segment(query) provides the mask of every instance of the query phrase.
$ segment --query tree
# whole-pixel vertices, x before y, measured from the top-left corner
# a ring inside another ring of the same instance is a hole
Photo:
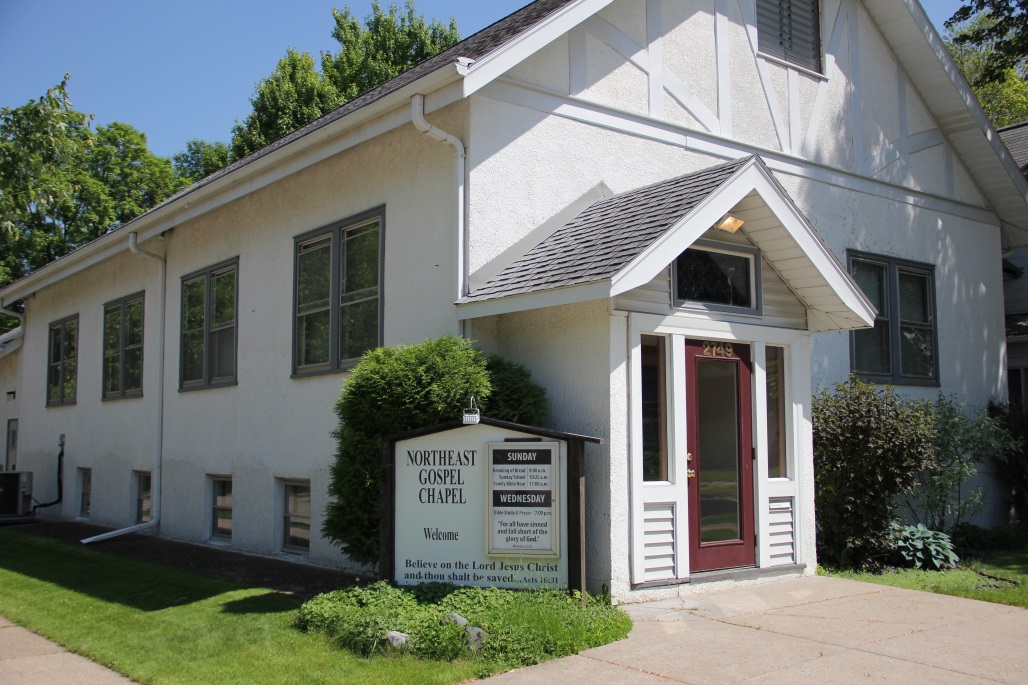
[[[1010,67],[1004,69],[998,78],[989,80],[984,76],[998,58],[997,41],[992,39],[984,41],[965,41],[965,37],[981,32],[984,27],[992,26],[996,23],[989,15],[981,14],[964,23],[952,26],[945,42],[955,62],[969,84],[993,124],[998,127],[1010,125],[1028,119],[1028,70]]]
[[[990,19],[985,22],[971,22],[967,31],[952,38],[957,45],[990,46],[994,56],[984,66],[980,75],[976,75],[972,85],[982,85],[986,83],[1001,82],[1006,79],[1008,70],[1015,69],[1024,77],[1025,62],[1028,58],[1028,0],[964,0],[964,4],[945,24],[951,30],[983,13]]]
[[[95,133],[88,127],[91,117],[72,109],[68,98],[67,77],[40,98],[20,107],[0,110],[0,221],[2,225],[3,250],[0,254],[0,288],[143,213],[183,187],[187,182],[176,176],[170,161],[152,154],[147,147],[145,135],[127,124],[117,123],[98,127]]]
[[[225,143],[220,141],[210,142],[195,138],[187,142],[185,151],[177,153],[172,157],[172,164],[177,175],[191,183],[198,181],[220,170],[229,164],[229,146]]]
[[[394,3],[384,12],[377,0],[362,25],[345,6],[342,12],[333,9],[335,25],[332,35],[341,44],[337,54],[321,53],[322,68],[319,72],[309,53],[289,49],[272,74],[258,83],[251,101],[253,111],[233,128],[232,157],[238,159],[257,150],[321,116],[343,103],[381,84],[422,61],[458,42],[460,37],[454,18],[447,26],[436,20],[428,23],[416,11],[414,1],[408,0],[403,14]]]
[[[255,93],[251,100],[253,110],[242,123],[233,126],[232,154],[234,159],[239,159],[259,149],[335,108],[341,101],[338,89],[317,69],[313,59],[308,52],[299,53],[291,47],[284,58],[279,61],[274,72],[257,84]]]
[[[404,15],[394,3],[384,12],[376,0],[372,4],[372,13],[365,18],[363,28],[346,6],[342,12],[332,9],[336,26],[332,34],[342,47],[336,55],[322,54],[322,68],[325,75],[336,87],[345,102],[396,76],[417,64],[459,42],[460,36],[455,19],[451,17],[448,26],[434,19],[427,24],[423,16],[416,13],[415,2],[407,0]]]

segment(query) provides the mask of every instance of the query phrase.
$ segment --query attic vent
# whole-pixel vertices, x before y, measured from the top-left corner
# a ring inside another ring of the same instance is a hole
[[[759,51],[769,56],[778,58],[816,72],[821,72],[821,54],[819,0],[756,0]]]

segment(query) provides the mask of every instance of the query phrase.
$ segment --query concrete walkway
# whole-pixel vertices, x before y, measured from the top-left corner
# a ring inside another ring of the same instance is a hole
[[[1001,683],[1028,684],[1028,611],[1015,607],[823,577],[805,577],[624,607],[636,623],[628,639],[573,656],[497,676],[485,681],[491,685],[597,685],[601,684],[652,685],[675,683],[711,685],[774,683],[862,684],[872,682],[943,684]]]
[[[871,682],[951,684],[994,683],[1028,685],[1028,611],[1014,607],[823,577],[804,577],[625,607],[636,623],[628,639],[548,663],[500,675],[484,681],[493,685],[604,685],[610,683],[638,685],[681,683],[711,685],[774,683],[865,684]],[[0,685],[128,685],[131,681],[0,618]]]
[[[85,658],[68,652],[57,644],[13,624],[0,616],[0,685],[131,685],[132,681]]]

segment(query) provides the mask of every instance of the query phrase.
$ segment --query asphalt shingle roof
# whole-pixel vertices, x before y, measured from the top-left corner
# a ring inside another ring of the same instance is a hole
[[[726,181],[753,157],[746,157],[597,201],[460,301],[472,302],[601,281],[612,277]]]
[[[1013,156],[1016,163],[1024,175],[1028,178],[1028,121],[997,129],[1001,138]]]

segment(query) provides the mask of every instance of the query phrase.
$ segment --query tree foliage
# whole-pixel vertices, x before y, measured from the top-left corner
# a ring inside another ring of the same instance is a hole
[[[185,150],[172,156],[172,164],[177,175],[191,183],[202,179],[218,171],[228,165],[230,149],[226,143],[220,141],[210,142],[194,138],[187,142]]]
[[[986,78],[987,74],[999,57],[996,39],[976,40],[964,40],[969,36],[979,33],[987,27],[994,26],[995,22],[989,15],[980,14],[967,22],[950,26],[950,32],[946,39],[946,44],[955,62],[994,125],[1000,127],[1011,125],[1028,119],[1028,71],[1023,60],[1015,67],[1006,67],[994,77]]]
[[[24,106],[0,110],[0,220],[2,224],[3,250],[0,254],[0,286],[6,285],[143,213],[183,187],[186,182],[176,175],[169,160],[153,155],[147,147],[145,135],[128,125],[117,122],[91,130],[88,116],[73,109],[68,96],[68,75],[38,100],[31,100]]]
[[[817,514],[817,549],[819,560],[844,567],[862,567],[885,557],[891,549],[890,528],[898,497],[909,492],[918,473],[931,461],[936,434],[934,422],[922,403],[904,403],[890,387],[880,388],[852,377],[847,382],[837,384],[832,392],[823,389],[813,400],[815,503]]]
[[[1014,69],[1023,76],[1025,62],[1028,57],[1028,0],[964,0],[963,4],[945,24],[952,30],[984,13],[989,21],[969,22],[967,30],[953,36],[955,44],[962,47],[967,45],[987,47],[993,52],[992,57],[984,66],[980,74],[975,75],[972,85],[982,85],[986,83],[1001,82],[1007,78],[1008,70]]]
[[[487,359],[467,339],[448,336],[414,345],[378,348],[367,353],[351,373],[335,406],[339,423],[336,431],[337,451],[329,486],[330,502],[326,509],[322,532],[356,562],[374,564],[379,556],[380,490],[383,474],[381,459],[384,438],[414,429],[453,421],[460,416],[472,395],[482,406],[504,408],[495,417],[509,420],[519,398],[532,398],[516,415],[526,424],[537,425],[545,421],[547,410],[544,391],[534,384],[524,367],[504,361],[492,362],[492,369],[500,369],[492,380]]]
[[[377,0],[372,3],[372,13],[366,17],[362,26],[346,6],[341,12],[333,8],[335,27],[332,34],[342,47],[335,55],[322,54],[322,67],[326,76],[336,87],[345,102],[375,87],[458,42],[460,35],[454,17],[447,26],[434,19],[428,24],[422,15],[417,14],[414,1],[407,0],[404,13],[393,3],[384,12]]]
[[[318,70],[312,57],[306,52],[300,53],[290,47],[285,57],[279,61],[273,73],[259,82],[251,101],[253,109],[244,121],[233,126],[232,151],[233,158],[239,159],[257,150],[328,112],[340,104],[341,100],[337,88]]]
[[[414,1],[408,0],[403,12],[393,3],[384,11],[377,0],[372,5],[372,11],[361,24],[346,6],[341,12],[333,8],[335,26],[331,34],[340,44],[339,52],[322,52],[320,71],[309,53],[289,49],[272,74],[259,82],[251,99],[252,113],[234,127],[231,149],[233,159],[239,159],[325,114],[341,104],[375,87],[459,41],[460,37],[454,18],[447,26],[436,20],[428,22],[416,12]]]

